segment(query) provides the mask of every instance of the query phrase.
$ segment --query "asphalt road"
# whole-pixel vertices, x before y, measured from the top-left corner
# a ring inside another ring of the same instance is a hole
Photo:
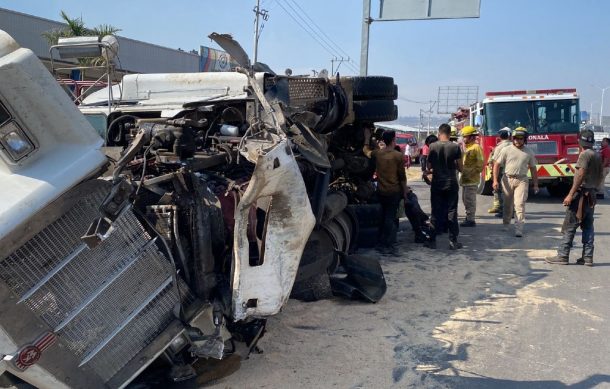
[[[560,229],[565,211],[560,199],[550,197],[543,188],[537,196],[531,193],[526,206],[526,227],[523,239],[512,236],[512,229],[508,232],[498,231],[497,224],[501,222],[485,212],[491,204],[491,197],[478,196],[478,227],[461,230],[461,239],[469,250],[479,251],[473,257],[487,252],[491,260],[501,260],[496,253],[515,257],[525,266],[519,274],[493,274],[497,281],[474,306],[464,308],[468,313],[469,318],[453,328],[448,337],[463,347],[448,354],[439,353],[436,358],[446,367],[434,370],[434,380],[456,388],[610,388],[610,217],[610,199],[599,200],[595,214],[595,255],[593,269],[575,264],[581,253],[580,230],[577,235],[568,266],[550,265],[541,260],[546,255],[553,254],[561,236]],[[413,183],[422,198],[425,210],[429,206],[426,195],[419,184]],[[459,314],[451,317],[460,322]]]
[[[389,290],[379,303],[370,304],[338,298],[310,303],[290,300],[279,315],[270,318],[265,336],[259,344],[264,353],[251,355],[235,373],[212,384],[214,388],[267,387],[311,388],[488,388],[610,388],[610,221],[610,200],[601,200],[596,209],[596,250],[594,267],[549,265],[542,260],[545,256],[552,255],[559,242],[564,210],[560,199],[551,198],[544,189],[540,194],[531,196],[526,207],[527,220],[524,237],[518,238],[510,231],[504,231],[500,220],[486,213],[492,197],[478,196],[478,227],[461,229],[460,237],[465,249],[449,251],[446,234],[439,238],[437,251],[413,244],[408,223],[402,218],[399,239],[400,258],[379,257]],[[429,189],[417,176],[416,166],[409,170],[410,184],[418,195],[424,211],[429,211]],[[572,255],[572,264],[581,250],[579,234]],[[372,250],[363,250],[363,255],[379,255]]]

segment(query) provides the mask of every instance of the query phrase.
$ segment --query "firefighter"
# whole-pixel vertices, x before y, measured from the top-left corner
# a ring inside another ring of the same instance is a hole
[[[451,126],[449,141],[457,143],[458,141],[458,131],[456,127],[455,126]]]
[[[492,151],[488,160],[488,168],[493,170],[494,161],[504,147],[511,145],[510,135],[511,131],[509,127],[505,127],[501,129],[497,132],[498,143]],[[493,192],[494,198],[492,207],[488,209],[488,213],[493,213],[497,217],[502,217],[503,199],[501,190],[494,190]],[[500,169],[500,175],[499,180],[501,183],[501,176],[504,170]]]
[[[484,163],[482,150],[477,141],[477,137],[479,133],[475,127],[471,126],[465,126],[462,130],[462,137],[464,142],[463,159],[463,168],[459,182],[462,187],[462,199],[465,209],[465,220],[459,225],[462,227],[475,227],[476,202],[477,190]]]
[[[544,259],[547,263],[564,265],[569,263],[569,256],[577,228],[580,226],[582,230],[582,257],[575,262],[582,265],[593,266],[594,240],[594,209],[596,201],[596,190],[603,178],[603,166],[601,156],[592,150],[594,143],[594,133],[590,130],[582,130],[579,135],[579,143],[583,150],[579,155],[576,165],[576,171],[571,189],[568,195],[564,198],[563,205],[567,207],[562,229],[563,237],[556,256]]]
[[[494,163],[493,174],[493,190],[499,190],[500,186],[500,168],[504,167],[504,174],[502,178],[502,190],[504,198],[503,213],[503,223],[506,229],[510,224],[514,208],[516,215],[514,232],[516,237],[522,237],[525,218],[525,204],[527,200],[529,186],[528,169],[531,174],[533,184],[534,192],[539,193],[538,180],[536,166],[537,162],[533,151],[526,146],[528,132],[524,127],[517,127],[512,134],[512,145],[505,147],[499,154]]]

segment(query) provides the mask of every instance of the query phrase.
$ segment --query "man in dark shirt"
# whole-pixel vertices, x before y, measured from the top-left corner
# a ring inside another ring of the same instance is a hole
[[[454,250],[462,247],[462,244],[457,241],[459,230],[457,212],[459,189],[457,173],[462,171],[462,156],[460,148],[458,145],[450,141],[451,127],[447,124],[442,124],[439,129],[438,141],[430,145],[430,149],[427,164],[428,170],[432,172],[431,191],[431,196],[432,216],[431,221],[432,227],[432,232],[431,241],[426,245],[431,248],[436,248],[436,228],[439,220],[447,220],[449,229],[450,249]]]
[[[591,130],[582,130],[579,135],[579,142],[583,150],[580,154],[576,164],[576,171],[571,189],[562,204],[567,207],[562,229],[563,237],[556,256],[545,259],[547,263],[564,265],[569,263],[569,255],[577,228],[580,226],[582,230],[582,255],[575,264],[593,266],[594,240],[594,210],[596,198],[596,191],[599,186],[603,176],[602,160],[599,154],[593,151],[594,135]]]
[[[383,254],[398,256],[399,254],[395,246],[397,231],[397,226],[395,221],[399,205],[400,199],[406,198],[408,192],[406,176],[403,158],[403,154],[395,149],[396,144],[395,139],[395,132],[390,130],[383,133],[382,138],[385,148],[372,150],[365,144],[364,152],[367,157],[375,159],[378,187],[377,189],[379,201],[382,208],[382,222],[380,226],[380,240],[379,251]]]

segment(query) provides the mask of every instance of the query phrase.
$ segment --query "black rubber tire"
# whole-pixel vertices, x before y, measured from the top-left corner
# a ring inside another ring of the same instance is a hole
[[[356,121],[365,122],[373,122],[392,121],[398,119],[398,111],[397,107],[392,100],[369,100],[365,101],[353,101],[353,108]]]
[[[394,84],[394,80],[392,77],[382,76],[357,76],[352,78],[353,101],[368,100],[393,100],[397,99],[398,90],[397,85]]]
[[[326,273],[322,273],[311,277],[302,281],[295,282],[290,297],[299,300],[308,302],[331,298],[333,295],[329,275]]]
[[[320,274],[328,274],[328,269],[333,263],[335,255],[333,251],[335,248],[331,237],[326,231],[320,230],[314,230],[307,242],[303,252],[295,279],[295,283],[303,281]]]
[[[354,213],[356,217],[358,224],[359,228],[363,229],[370,228],[379,228],[382,221],[381,210],[381,205],[376,203],[374,204],[358,204],[348,205],[348,209]]]
[[[366,228],[361,228],[359,231],[358,237],[356,240],[357,244],[357,248],[371,248],[376,246],[379,242],[379,229],[376,227],[370,227]]]

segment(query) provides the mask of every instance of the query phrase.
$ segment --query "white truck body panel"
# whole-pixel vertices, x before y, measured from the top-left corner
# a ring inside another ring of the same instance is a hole
[[[31,154],[17,162],[12,161],[4,150],[0,150],[0,238],[70,188],[90,175],[106,163],[106,158],[100,150],[103,141],[31,50],[22,48],[5,32],[0,32],[0,99],[12,116],[12,120],[23,130],[35,145],[35,149]]]
[[[234,236],[233,301],[233,314],[238,321],[249,317],[263,317],[277,314],[289,298],[304,247],[313,229],[315,222],[303,180],[287,139],[283,140],[266,150],[259,149],[254,173],[249,185],[237,207]],[[249,248],[247,236],[248,216],[251,206],[262,200],[271,204],[267,208],[268,215],[263,242],[263,263],[257,267],[249,265]]]
[[[142,110],[152,106],[181,108],[184,103],[197,101],[237,99],[242,99],[248,96],[246,90],[249,81],[244,74],[233,72],[215,72],[213,73],[186,73],[164,74],[137,74],[125,75],[122,80],[120,88],[115,85],[113,89],[113,95],[115,102],[121,105],[120,101],[137,103],[131,110]],[[88,105],[106,103],[108,98],[108,89],[104,88],[85,98],[80,108],[86,111]],[[126,104],[123,108],[130,110],[130,106]]]

